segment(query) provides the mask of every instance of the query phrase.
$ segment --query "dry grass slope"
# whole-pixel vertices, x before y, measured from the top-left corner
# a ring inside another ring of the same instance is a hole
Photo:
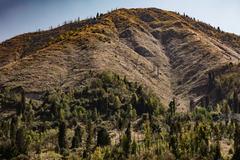
[[[110,70],[127,77],[132,80],[137,81],[147,86],[160,97],[165,105],[174,97],[179,101],[179,111],[186,111],[191,97],[197,99],[206,93],[207,73],[211,70],[219,67],[230,62],[237,63],[240,57],[240,39],[238,36],[220,31],[206,24],[196,21],[191,18],[172,12],[151,8],[149,9],[120,9],[101,16],[95,19],[90,19],[65,25],[52,30],[21,35],[0,44],[0,86],[23,86],[30,93],[39,93],[50,88],[59,87],[67,88],[76,86],[86,78],[86,74],[90,71],[99,72],[106,70]]]

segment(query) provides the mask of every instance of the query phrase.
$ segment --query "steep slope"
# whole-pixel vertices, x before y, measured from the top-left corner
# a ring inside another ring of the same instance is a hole
[[[240,37],[219,31],[201,22],[195,21],[191,18],[174,13],[152,8],[150,9],[122,9],[91,19],[78,22],[74,22],[52,30],[41,32],[21,35],[0,44],[0,86],[23,86],[30,96],[34,97],[43,91],[51,88],[58,87],[69,88],[77,85],[87,78],[88,72],[100,72],[106,70],[110,70],[135,81],[147,86],[161,98],[163,104],[167,105],[170,100],[175,96],[179,104],[179,110],[186,110],[189,103],[190,98],[197,100],[205,95],[207,90],[207,79],[208,72],[230,62],[237,63],[240,57],[239,53],[240,47]]]

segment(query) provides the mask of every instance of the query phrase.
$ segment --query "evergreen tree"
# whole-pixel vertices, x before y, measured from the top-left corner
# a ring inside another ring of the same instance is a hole
[[[128,126],[125,132],[125,134],[122,141],[123,149],[124,152],[126,157],[128,157],[131,152],[132,137],[131,135],[132,133],[132,126],[130,121],[128,125]]]
[[[189,106],[190,112],[194,111],[195,105],[194,101],[191,97],[190,102],[190,108]]]
[[[23,116],[24,121],[28,123],[26,124],[29,126],[31,126],[34,116],[34,110],[32,108],[32,104],[30,103],[26,108],[24,113]]]
[[[175,156],[178,160],[179,158],[179,151],[178,144],[178,140],[176,135],[170,135],[169,144],[169,146],[172,152]]]
[[[171,116],[175,114],[176,110],[176,108],[175,99],[174,99],[169,103],[169,107],[168,111],[169,111]]]
[[[21,116],[22,112],[21,103],[17,103],[19,104],[16,106],[16,114],[17,116]]]
[[[209,152],[209,138],[208,133],[207,126],[203,124],[202,124],[198,126],[196,135],[197,137],[197,144],[198,148],[197,148],[201,155],[204,156]]]
[[[221,111],[224,116],[225,120],[225,125],[228,125],[230,117],[230,115],[231,111],[229,106],[227,102],[228,101],[223,101],[223,105]]]
[[[115,109],[120,109],[121,105],[121,100],[120,102],[119,96],[115,96],[114,101],[114,105]]]
[[[25,96],[25,92],[22,88],[21,95],[21,104],[20,102],[21,106],[21,110],[22,114],[24,114],[26,106],[26,100]]]
[[[97,136],[97,146],[102,146],[100,147],[106,146],[111,144],[111,140],[109,134],[105,128],[101,127],[98,131]]]
[[[222,160],[223,159],[221,153],[220,147],[220,143],[218,140],[217,143],[215,147],[213,160]]]
[[[84,152],[84,158],[85,158],[89,157],[92,151],[92,147],[94,138],[94,130],[92,122],[89,120],[88,122],[86,131],[87,131],[86,147],[86,148]]]
[[[215,86],[215,76],[214,72],[209,72],[208,75],[208,92],[210,92]]]
[[[97,12],[96,18],[98,19],[100,16],[99,12],[98,14]]]
[[[240,111],[239,107],[240,109],[239,105],[240,106],[239,104],[239,100],[237,91],[234,91],[233,100],[233,105],[234,111],[235,113],[239,113]]]
[[[58,139],[58,143],[60,150],[66,149],[67,148],[67,144],[66,131],[67,130],[66,126],[66,122],[64,121],[60,121],[59,128]]]
[[[234,138],[234,153],[232,159],[233,160],[239,160],[240,154],[240,129],[238,124],[236,123],[235,131]]]
[[[26,132],[26,128],[21,127],[21,128],[18,129],[16,135],[16,140],[15,142],[17,150],[18,150],[19,154],[27,154],[28,152],[29,143],[29,139],[27,137]]]
[[[128,114],[128,118],[131,120],[135,120],[137,118],[137,114],[135,108],[133,108],[131,104],[128,106],[128,112],[127,110]]]
[[[25,92],[22,87],[20,87],[16,89],[19,89],[20,94],[21,98],[21,100],[17,102],[16,111],[16,112],[18,116],[23,115],[25,111],[26,103]]]
[[[148,149],[149,148],[151,143],[152,129],[151,131],[150,121],[148,117],[145,123],[144,129],[145,135],[145,140],[144,138],[145,145]]]
[[[79,148],[79,147],[82,142],[82,136],[83,132],[81,126],[78,125],[75,129],[74,136],[72,140],[72,147],[70,148]]]
[[[16,137],[18,126],[18,117],[16,116],[14,116],[11,121],[10,128],[10,135],[11,143],[14,144],[15,144]]]
[[[92,120],[94,121],[98,121],[99,120],[99,116],[97,111],[97,107],[96,109],[95,107],[92,113]]]
[[[137,107],[138,103],[138,97],[136,93],[135,92],[132,96],[131,101],[131,105],[132,103],[133,107]]]

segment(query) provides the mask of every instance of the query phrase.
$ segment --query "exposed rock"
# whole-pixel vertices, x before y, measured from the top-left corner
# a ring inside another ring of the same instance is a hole
[[[136,52],[142,56],[146,57],[150,57],[154,56],[149,50],[141,46],[139,46],[135,48],[135,52]]]

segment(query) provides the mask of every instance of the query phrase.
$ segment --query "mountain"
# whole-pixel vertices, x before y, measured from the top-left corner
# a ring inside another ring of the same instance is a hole
[[[89,72],[94,72],[111,71],[117,73],[121,76],[140,83],[150,88],[161,100],[164,105],[168,105],[170,100],[175,97],[178,103],[178,107],[179,111],[186,111],[191,98],[196,103],[208,94],[209,80],[209,76],[212,71],[220,71],[225,65],[238,63],[240,58],[240,37],[236,35],[224,32],[209,25],[191,18],[186,15],[181,15],[177,13],[153,8],[147,9],[119,9],[106,14],[101,14],[96,17],[81,21],[75,21],[54,29],[32,33],[28,33],[15,37],[0,44],[0,87],[10,86],[11,87],[22,86],[26,92],[28,97],[37,98],[44,91],[54,88],[60,87],[64,89],[73,88],[92,78],[87,76]]]
[[[220,28],[216,28],[185,15],[153,8],[148,9],[118,9],[106,14],[99,14],[95,17],[81,21],[69,22],[62,26],[51,30],[25,34],[15,37],[0,44],[0,159],[101,159],[112,160],[127,159],[131,160],[142,159],[196,160],[201,159],[239,159],[240,151],[240,95],[240,62],[240,36],[223,32]]]

